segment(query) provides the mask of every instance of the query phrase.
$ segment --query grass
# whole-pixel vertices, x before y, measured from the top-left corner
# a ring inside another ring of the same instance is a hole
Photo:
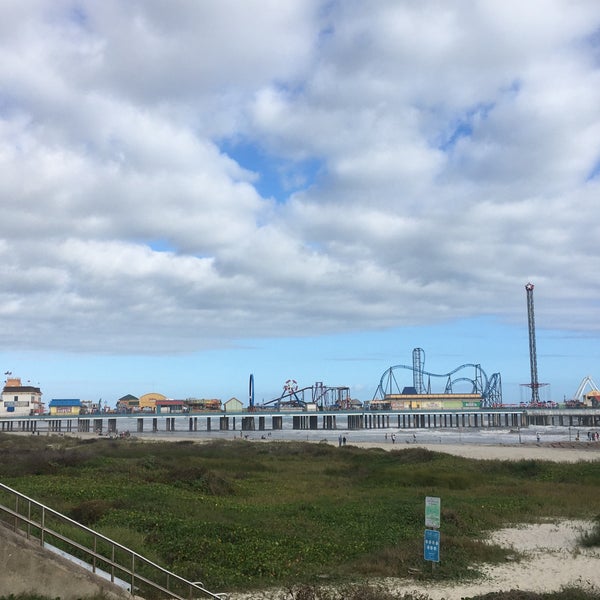
[[[363,582],[376,577],[416,577],[425,580],[457,580],[475,576],[478,563],[505,561],[509,551],[484,543],[485,532],[515,523],[534,522],[546,518],[593,518],[600,485],[600,463],[561,464],[542,461],[476,461],[415,448],[388,451],[292,442],[215,442],[204,444],[95,439],[83,442],[68,438],[0,435],[0,449],[5,459],[0,465],[2,482],[92,527],[193,581],[202,580],[209,589],[230,590],[288,586],[294,600],[340,600],[353,598],[348,587],[345,596],[316,596],[316,582]],[[424,496],[441,497],[441,561],[434,571],[423,559]],[[596,546],[600,540],[600,530],[590,533],[588,542]],[[526,596],[557,599],[561,596]]]
[[[417,593],[402,593],[394,594],[378,586],[355,585],[346,585],[334,590],[329,590],[318,587],[304,585],[287,589],[287,597],[291,600],[429,600],[428,596]],[[600,595],[595,592],[582,590],[575,588],[567,588],[557,592],[545,593],[528,592],[520,590],[512,590],[504,592],[496,592],[464,598],[461,600],[598,600]],[[59,600],[51,597],[35,594],[24,594],[12,595],[6,596],[0,596],[0,600]],[[107,596],[101,595],[83,597],[79,600],[107,600]]]

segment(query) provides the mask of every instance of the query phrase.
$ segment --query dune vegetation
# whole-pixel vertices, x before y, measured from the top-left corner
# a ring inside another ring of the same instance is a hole
[[[186,578],[203,581],[209,589],[244,590],[287,587],[295,600],[329,600],[319,588],[324,582],[346,590],[345,598],[369,598],[365,589],[354,597],[351,590],[382,577],[408,577],[423,581],[454,581],[476,577],[479,564],[507,561],[509,550],[485,543],[486,532],[511,524],[563,518],[597,519],[597,499],[600,495],[600,462],[583,462],[567,464],[531,460],[513,461],[478,461],[410,447],[389,451],[297,442],[141,442],[134,438],[109,440],[102,438],[82,440],[56,436],[19,436],[0,434],[0,481],[125,545]],[[441,497],[441,562],[434,565],[423,560],[424,508],[426,495]],[[486,596],[491,598],[567,598],[560,595]],[[583,542],[599,543],[598,531],[591,531]],[[570,598],[593,598],[578,592],[571,590]]]

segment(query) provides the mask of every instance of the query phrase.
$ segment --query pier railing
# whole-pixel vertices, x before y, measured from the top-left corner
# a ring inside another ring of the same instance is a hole
[[[144,597],[165,597],[181,600],[191,600],[197,598],[209,598],[224,600],[228,597],[224,594],[210,592],[199,582],[191,582],[150,561],[134,551],[5,485],[0,483],[0,521],[14,531],[23,535],[50,551],[53,551],[122,587],[133,594]]]

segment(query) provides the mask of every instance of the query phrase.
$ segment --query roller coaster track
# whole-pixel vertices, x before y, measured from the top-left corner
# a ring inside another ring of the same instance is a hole
[[[290,405],[304,407],[309,403],[314,404],[321,409],[326,409],[335,406],[346,409],[350,399],[349,388],[344,386],[338,386],[334,387],[326,386],[321,382],[316,382],[313,386],[309,386],[297,389],[289,389],[284,388],[284,393],[279,397],[263,403],[259,406],[262,408],[272,405],[279,409],[283,406]]]
[[[396,376],[396,371],[412,371],[415,393],[420,394],[431,393],[431,378],[446,378],[444,394],[452,394],[454,385],[460,382],[468,382],[471,386],[471,393],[482,394],[482,406],[487,407],[501,404],[502,400],[501,379],[500,373],[494,373],[489,378],[479,364],[469,363],[461,365],[448,373],[442,374],[428,372],[423,369],[423,362],[419,351],[415,356],[415,352],[422,349],[416,349],[413,353],[413,365],[396,365],[388,368],[382,375],[373,399],[383,399],[386,395],[403,394],[404,387],[401,387]],[[462,372],[460,377],[453,377],[458,373],[470,368],[474,370],[474,377],[465,377]],[[429,377],[426,393],[423,383],[424,376]]]

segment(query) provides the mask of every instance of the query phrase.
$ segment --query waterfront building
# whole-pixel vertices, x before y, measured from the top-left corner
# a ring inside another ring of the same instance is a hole
[[[189,411],[193,413],[200,412],[207,412],[211,411],[218,412],[222,410],[222,405],[221,400],[217,399],[193,398],[187,398],[185,401]]]
[[[165,400],[157,400],[155,405],[157,414],[161,414],[180,413],[187,412],[187,408],[183,400],[163,399]]]
[[[0,416],[26,416],[40,414],[44,413],[44,406],[42,402],[42,393],[39,387],[27,385],[22,385],[21,379],[9,377],[6,381],[2,393],[0,401]]]
[[[73,415],[78,415],[81,413],[82,403],[80,399],[52,399],[49,404],[50,415],[58,415],[62,416]]]
[[[156,405],[157,401],[163,401],[168,399],[163,394],[153,392],[142,395],[139,399],[139,409],[143,412],[156,412]]]
[[[243,403],[236,398],[234,396],[224,403],[225,412],[242,412],[243,408]]]
[[[135,396],[131,394],[127,394],[119,399],[116,404],[116,411],[120,413],[129,413],[136,412],[140,411],[140,400]]]

